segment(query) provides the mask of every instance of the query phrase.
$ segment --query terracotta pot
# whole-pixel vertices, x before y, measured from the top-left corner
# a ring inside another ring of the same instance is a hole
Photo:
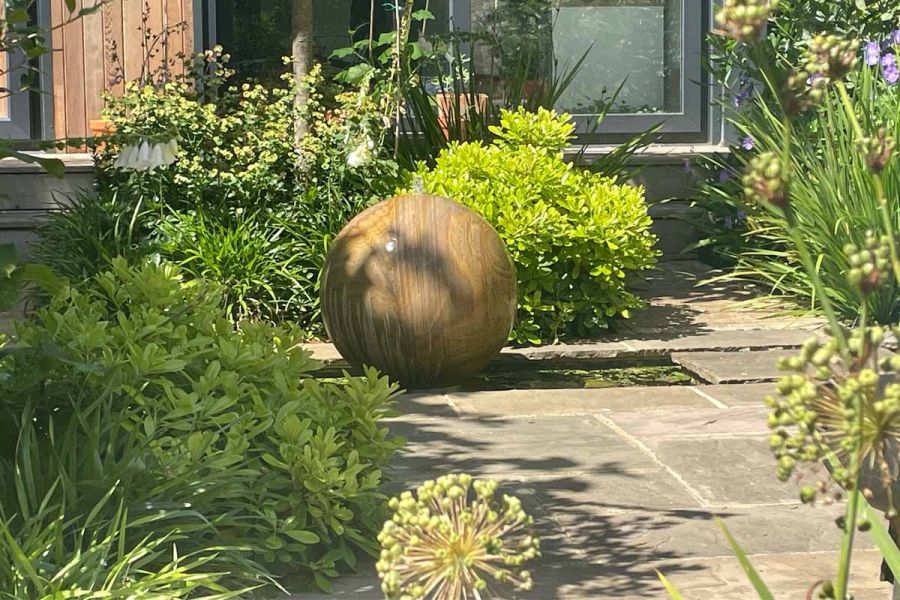
[[[523,99],[529,100],[533,98],[538,98],[546,95],[546,92],[548,84],[547,80],[543,79],[535,79],[531,80],[525,81],[522,87],[522,91]]]
[[[103,119],[89,120],[89,127],[91,132],[91,136],[95,138],[107,136],[115,133],[115,125],[109,120]],[[106,142],[98,141],[94,143],[95,152],[99,152],[103,150]]]
[[[437,104],[439,124],[446,139],[449,139],[450,125],[458,121],[463,126],[470,121],[470,117],[472,113],[484,115],[487,111],[488,95],[483,93],[473,94],[439,93],[435,96]],[[465,127],[461,127],[460,136],[465,139]]]
[[[89,125],[93,137],[109,135],[115,132],[115,125],[110,120],[104,119],[98,119],[94,120],[90,120]]]

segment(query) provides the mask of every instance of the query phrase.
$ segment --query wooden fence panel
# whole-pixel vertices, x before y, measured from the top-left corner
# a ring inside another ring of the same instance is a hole
[[[125,82],[139,79],[145,72],[152,72],[163,64],[169,64],[174,75],[182,72],[180,56],[194,53],[192,0],[109,0],[100,11],[54,30],[52,38],[54,134],[57,138],[86,136],[91,134],[89,122],[100,118],[103,105],[102,98],[103,92],[122,93]],[[51,21],[53,25],[61,24],[66,16],[65,0],[51,0]],[[151,52],[146,40],[148,28],[153,35],[168,31],[168,49],[157,42]],[[94,0],[78,0],[79,7],[82,1],[89,2]]]

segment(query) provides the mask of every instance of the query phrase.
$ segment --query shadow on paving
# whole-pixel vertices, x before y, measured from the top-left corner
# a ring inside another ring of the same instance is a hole
[[[498,417],[400,421],[391,423],[392,430],[408,439],[407,449],[396,459],[387,493],[397,493],[443,474],[464,472],[500,481],[502,492],[517,495],[535,520],[535,530],[541,538],[543,558],[530,565],[535,581],[535,590],[517,597],[538,599],[571,598],[662,597],[656,573],[658,568],[670,576],[703,568],[680,560],[691,556],[674,548],[660,548],[660,542],[670,539],[669,531],[677,527],[690,528],[692,522],[709,522],[712,517],[708,511],[691,508],[691,498],[677,495],[677,483],[661,481],[669,476],[641,456],[605,459],[604,447],[617,456],[623,451],[612,443],[619,438],[594,420],[574,418],[509,419]],[[572,435],[561,435],[567,428]]]

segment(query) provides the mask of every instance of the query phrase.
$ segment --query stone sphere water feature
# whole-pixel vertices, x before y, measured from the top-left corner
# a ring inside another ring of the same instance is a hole
[[[452,385],[481,371],[502,348],[512,327],[516,309],[516,272],[504,244],[492,227],[480,215],[449,199],[423,194],[397,196],[372,206],[353,219],[334,240],[324,266],[321,284],[321,306],[327,332],[341,355],[354,367],[374,366],[406,387],[416,388]]]

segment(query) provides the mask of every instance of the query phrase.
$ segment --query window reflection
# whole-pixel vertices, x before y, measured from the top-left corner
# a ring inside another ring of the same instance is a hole
[[[683,0],[416,0],[416,9],[427,8],[437,17],[426,26],[430,37],[448,33],[451,20],[459,26],[458,13],[466,13],[475,39],[462,45],[478,79],[492,82],[491,89],[508,90],[510,81],[520,82],[526,93],[570,70],[584,56],[585,60],[576,77],[555,102],[558,109],[577,114],[594,114],[608,104],[618,89],[610,113],[682,113]],[[273,80],[286,69],[280,58],[290,52],[292,0],[215,0],[217,39],[232,55],[239,79]],[[394,19],[392,4],[376,0],[315,0],[315,55],[324,60],[334,49],[348,46],[354,30],[358,40],[368,35],[370,26],[375,35],[392,30]]]

